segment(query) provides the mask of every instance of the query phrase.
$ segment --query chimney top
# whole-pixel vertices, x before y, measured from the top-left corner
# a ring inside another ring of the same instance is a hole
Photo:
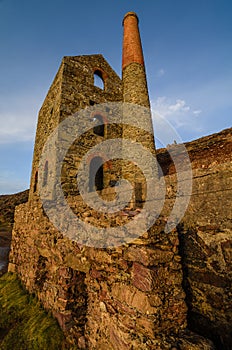
[[[136,17],[138,24],[139,22],[139,21],[138,17],[136,13],[132,11],[128,12],[127,12],[124,17],[122,24],[124,25],[124,20],[127,18],[125,17],[132,16]]]

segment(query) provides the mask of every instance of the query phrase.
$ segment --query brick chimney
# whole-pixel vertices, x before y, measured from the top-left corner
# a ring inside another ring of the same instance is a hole
[[[123,69],[131,63],[138,63],[144,65],[144,62],[141,42],[140,35],[138,27],[138,19],[137,15],[133,12],[128,12],[125,16],[123,21],[124,29],[123,53],[123,57],[122,66]]]
[[[146,107],[150,107],[147,84],[145,68],[142,48],[138,24],[138,18],[135,12],[129,12],[124,16],[123,23],[124,30],[123,41],[123,46],[122,69],[123,91],[123,98],[124,102],[127,102],[141,105]]]

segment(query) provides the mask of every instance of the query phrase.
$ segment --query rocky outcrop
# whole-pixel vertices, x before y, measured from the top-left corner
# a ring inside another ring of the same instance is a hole
[[[28,190],[12,195],[1,195],[0,198],[0,276],[7,271],[8,259],[11,241],[11,234],[14,221],[14,215],[15,207],[20,204],[27,202],[28,198]]]

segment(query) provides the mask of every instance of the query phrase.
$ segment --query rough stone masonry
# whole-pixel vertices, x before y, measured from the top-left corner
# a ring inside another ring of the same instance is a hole
[[[101,55],[65,57],[40,110],[35,143],[29,200],[16,208],[10,258],[9,271],[16,272],[29,292],[36,294],[44,307],[56,317],[66,336],[66,348],[71,349],[114,350],[141,349],[229,349],[231,344],[231,312],[230,308],[231,286],[231,229],[232,225],[231,200],[231,131],[190,143],[186,145],[193,167],[193,189],[188,209],[180,225],[168,233],[164,229],[177,194],[177,183],[175,169],[168,152],[159,151],[157,157],[161,166],[166,185],[166,195],[163,210],[156,222],[140,236],[125,244],[109,248],[95,248],[87,243],[82,245],[75,240],[70,240],[51,223],[45,212],[40,199],[38,181],[39,162],[44,144],[55,129],[66,118],[84,108],[106,102],[127,102],[150,108],[143,55],[136,14],[130,11],[124,18],[123,67],[121,80]],[[56,173],[56,163],[59,159],[59,152],[54,152],[52,160],[47,162],[42,174],[46,181],[49,176],[52,184],[46,200],[53,202],[57,181],[61,181],[64,194],[70,207],[78,218],[97,227],[121,226],[134,219],[144,205],[146,192],[143,176],[134,164],[117,160],[101,165],[93,184],[101,195],[109,200],[114,197],[114,185],[122,175],[130,181],[136,190],[131,202],[117,215],[109,217],[92,209],[83,201],[76,183],[78,165],[85,152],[95,145],[108,138],[124,137],[141,143],[155,155],[155,149],[151,119],[145,119],[149,133],[122,124],[108,125],[106,115],[95,114],[90,117],[103,121],[100,127],[95,126],[73,144],[65,157],[60,179]],[[58,206],[57,213],[65,228],[67,224],[63,208]],[[104,84],[103,90],[93,84],[95,75],[101,78]],[[178,145],[173,145],[180,162],[184,161],[182,154],[178,154]],[[97,163],[102,156],[97,154],[89,161]],[[154,176],[159,176],[155,165]]]

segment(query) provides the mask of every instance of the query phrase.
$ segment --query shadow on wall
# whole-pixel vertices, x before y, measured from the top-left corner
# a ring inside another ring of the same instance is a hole
[[[225,269],[230,268],[229,261],[225,261],[222,257],[228,255],[224,250],[231,251],[232,246],[230,241],[222,242],[221,236],[215,227],[201,227],[197,229],[186,229],[182,223],[178,228],[180,244],[180,253],[182,260],[183,273],[184,277],[183,283],[183,287],[186,293],[186,300],[188,307],[188,328],[193,331],[212,340],[218,350],[231,350],[232,340],[232,331],[231,327],[232,321],[232,314],[230,305],[231,301],[231,280]],[[205,230],[209,236],[215,235],[213,247],[203,241],[199,234],[200,230]],[[223,254],[218,253],[222,250]]]

